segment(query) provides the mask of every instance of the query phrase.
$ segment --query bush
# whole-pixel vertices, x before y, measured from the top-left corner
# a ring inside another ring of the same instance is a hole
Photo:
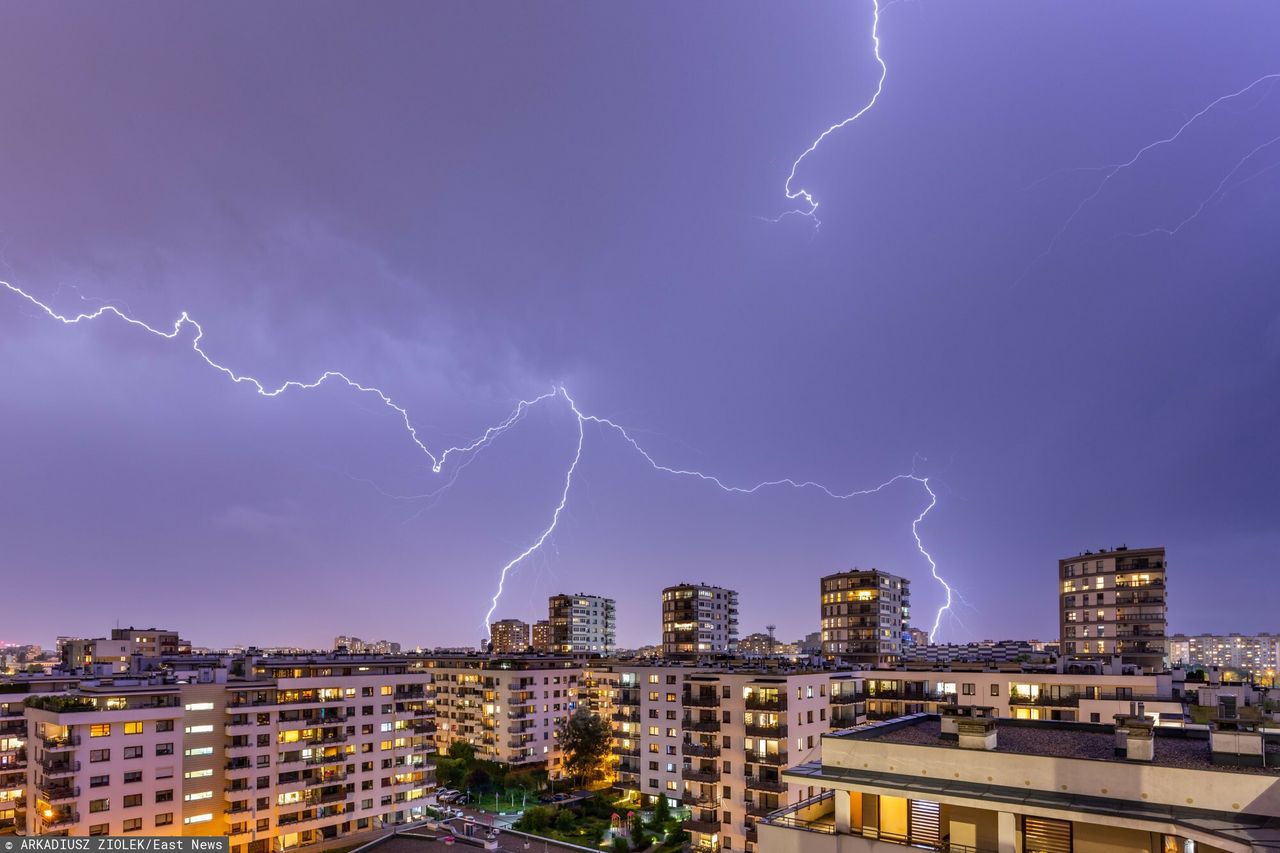
[[[615,836],[612,843],[612,853],[628,853],[629,849],[629,845],[627,839],[621,836]]]
[[[632,850],[637,851],[647,850],[652,845],[653,841],[652,837],[647,832],[639,832],[633,840]]]

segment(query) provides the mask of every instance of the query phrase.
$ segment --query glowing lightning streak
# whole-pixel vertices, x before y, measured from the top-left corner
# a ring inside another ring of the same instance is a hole
[[[882,92],[887,73],[887,67],[880,53],[880,40],[878,32],[881,9],[879,0],[873,0],[873,20],[871,34],[874,58],[881,69],[875,91],[869,101],[854,114],[829,127],[818,136],[811,144],[793,163],[784,186],[785,197],[791,201],[802,200],[806,208],[787,211],[770,221],[776,222],[789,215],[801,215],[812,219],[816,229],[822,223],[815,214],[819,205],[810,192],[802,187],[793,189],[792,185],[796,178],[796,174],[802,162],[831,134],[858,120],[874,106]]]
[[[952,589],[938,573],[935,561],[923,545],[917,528],[936,504],[937,498],[927,479],[914,473],[898,475],[873,488],[842,493],[814,481],[799,481],[789,478],[761,482],[749,487],[729,485],[716,476],[693,470],[674,468],[659,463],[619,424],[607,418],[585,414],[562,385],[529,400],[522,400],[510,416],[468,444],[448,448],[437,456],[420,440],[407,411],[377,387],[362,385],[338,371],[327,371],[311,382],[289,380],[271,390],[258,379],[237,373],[212,359],[199,345],[205,330],[184,311],[169,332],[155,328],[109,305],[71,317],[59,314],[17,286],[0,281],[7,288],[64,325],[73,325],[109,314],[159,337],[174,341],[187,324],[197,330],[191,346],[204,362],[238,383],[250,384],[261,396],[275,397],[290,389],[314,389],[330,378],[337,379],[358,391],[377,395],[385,405],[398,413],[415,445],[432,460],[432,472],[439,473],[450,455],[479,451],[518,422],[529,407],[555,396],[563,397],[576,419],[578,435],[574,456],[566,472],[563,489],[550,521],[532,544],[501,568],[498,586],[485,617],[487,630],[510,575],[523,561],[542,548],[555,531],[569,498],[574,475],[581,459],[587,422],[614,430],[656,470],[678,476],[691,477],[713,484],[725,492],[751,494],[767,487],[786,486],[796,489],[813,488],[834,499],[843,500],[877,493],[901,480],[920,482],[930,497],[930,502],[911,524],[918,550],[929,563],[932,575],[946,590],[946,601],[937,613],[930,635],[931,639],[938,631],[942,614],[951,610]],[[453,484],[458,474],[475,456],[469,456],[444,486],[423,497],[434,497]]]
[[[1084,208],[1101,194],[1111,179],[1118,173],[1134,165],[1149,151],[1176,141],[1191,125],[1220,104],[1244,95],[1259,85],[1270,80],[1280,79],[1280,72],[1261,76],[1239,90],[1220,96],[1209,103],[1189,118],[1170,135],[1143,146],[1127,161],[1103,167],[1104,176],[1092,193],[1079,202],[1068,218],[1059,228],[1043,252],[1034,259],[1028,268],[1027,272],[1050,254]]]
[[[222,373],[238,384],[249,384],[263,397],[275,397],[291,389],[306,390],[315,389],[330,379],[339,380],[355,390],[376,395],[386,406],[399,414],[412,441],[432,462],[432,472],[439,473],[450,455],[470,453],[485,446],[516,423],[528,407],[554,396],[555,392],[551,391],[529,400],[520,401],[515,410],[506,420],[490,428],[469,444],[448,448],[436,457],[419,437],[406,409],[394,402],[392,398],[378,388],[358,383],[339,371],[325,371],[317,379],[307,382],[288,380],[271,390],[255,377],[240,374],[212,359],[200,346],[205,330],[183,310],[169,333],[132,317],[111,305],[105,305],[90,313],[81,313],[71,317],[59,314],[20,288],[6,281],[0,281],[5,288],[23,298],[50,317],[66,325],[74,325],[109,314],[159,337],[175,340],[187,324],[196,330],[191,347],[207,365]]]

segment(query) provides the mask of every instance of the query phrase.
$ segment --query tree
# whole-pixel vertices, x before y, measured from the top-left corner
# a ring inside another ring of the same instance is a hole
[[[670,821],[671,815],[667,797],[663,794],[659,794],[656,799],[651,825],[655,832],[660,835],[666,832],[666,824]]]
[[[480,790],[486,790],[492,781],[490,773],[486,770],[484,766],[477,764],[467,772],[465,780],[465,785],[469,788]]]
[[[475,761],[475,751],[474,746],[464,741],[455,741],[448,746],[448,754],[449,758],[461,761],[468,766]]]
[[[629,853],[629,845],[626,838],[619,836],[615,836],[612,843],[612,853]]]
[[[602,780],[607,774],[612,742],[612,732],[608,723],[598,715],[584,709],[580,709],[562,723],[557,733],[560,747],[565,757],[564,764],[566,771],[575,777],[580,785]]]

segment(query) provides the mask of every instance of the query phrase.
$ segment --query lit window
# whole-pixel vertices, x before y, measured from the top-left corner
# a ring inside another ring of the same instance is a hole
[[[184,817],[184,824],[197,824],[211,821],[213,817],[211,813],[204,813],[186,817]]]
[[[213,710],[215,705],[211,702],[203,702],[201,703],[194,703],[185,705],[185,711],[200,711]]]
[[[124,734],[129,735],[143,734],[143,722],[124,722]]]
[[[109,736],[111,733],[111,728],[110,724],[92,724],[90,727],[90,737],[100,737]]]

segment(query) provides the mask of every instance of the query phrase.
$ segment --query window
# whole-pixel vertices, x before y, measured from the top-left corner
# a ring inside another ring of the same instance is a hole
[[[213,773],[213,769],[202,769],[189,771],[184,773],[184,778],[190,779],[193,778],[199,778],[211,776]]]
[[[185,727],[185,732],[188,734],[196,734],[211,733],[214,727],[210,724],[205,724],[203,725],[194,725]]]
[[[142,804],[142,794],[130,794],[123,797],[123,808],[131,808],[140,807]]]
[[[111,728],[110,724],[90,724],[90,737],[100,737],[109,736],[111,733]]]
[[[90,800],[89,811],[92,813],[98,813],[108,811],[110,807],[109,804],[109,799],[104,798],[104,799]]]
[[[142,818],[132,818],[130,819],[126,819],[123,823],[123,832],[134,832],[142,830]]]
[[[109,834],[109,824],[98,824],[90,825],[88,834],[91,836],[101,836]]]
[[[155,795],[155,803],[172,802],[174,798],[174,793],[173,789],[158,790]]]
[[[90,762],[104,762],[110,760],[110,749],[98,749],[90,751]]]
[[[167,813],[157,814],[155,817],[155,824],[157,827],[162,826],[167,826],[173,824],[173,813]]]
[[[212,791],[203,791],[199,792],[195,792],[184,795],[184,801],[197,801],[212,798]]]
[[[143,757],[143,746],[126,746],[123,751],[123,759],[135,759]]]
[[[1000,696],[1000,689],[998,684],[992,683],[990,686],[990,696]]]
[[[156,745],[155,753],[157,756],[174,755],[174,743],[161,743]]]
[[[100,775],[90,777],[90,788],[109,786],[110,782],[110,778],[109,775]]]
[[[143,722],[126,722],[123,724],[124,728],[124,734],[129,735],[143,734]]]
[[[209,746],[210,747],[205,747],[189,748],[184,751],[184,755],[189,757],[194,756],[213,755],[213,747]]]
[[[184,825],[197,824],[212,821],[212,813],[203,813],[184,818]]]
[[[214,709],[214,703],[210,702],[203,702],[199,703],[194,703],[185,705],[185,710],[189,712],[194,711],[206,711]]]
[[[258,819],[256,827],[258,832],[267,832],[270,828],[270,818],[262,818]]]
[[[174,730],[174,721],[170,719],[171,720],[160,720],[156,721],[155,728],[155,732],[168,732]]]
[[[975,695],[975,685],[972,683],[964,683],[962,686],[962,695],[970,696]]]
[[[142,780],[143,775],[141,771],[131,771],[125,773],[123,779],[124,784],[140,783]]]

